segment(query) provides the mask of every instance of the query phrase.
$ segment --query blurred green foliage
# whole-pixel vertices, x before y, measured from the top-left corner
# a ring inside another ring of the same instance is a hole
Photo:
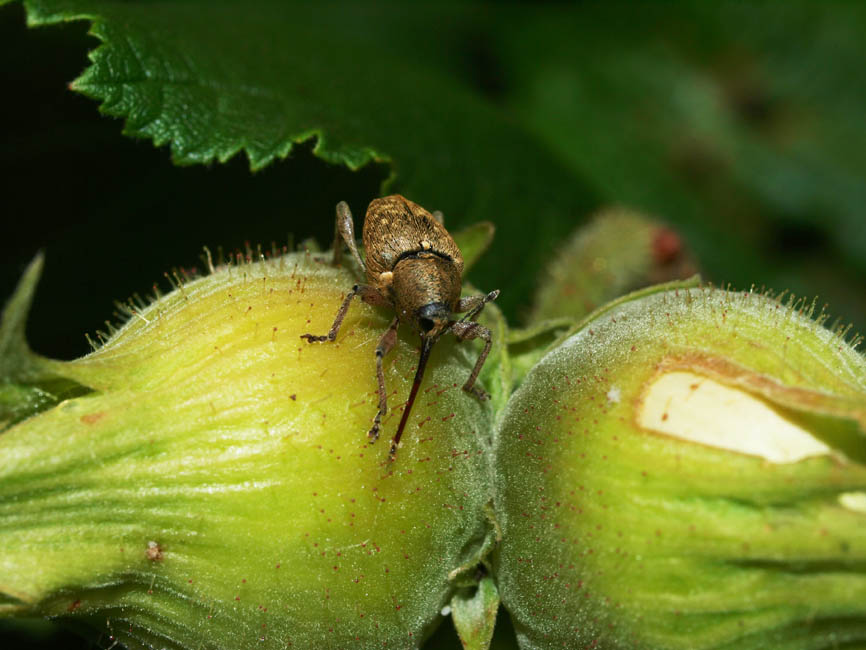
[[[114,319],[110,302],[150,289],[173,265],[196,266],[201,246],[233,248],[311,237],[330,242],[336,201],[348,200],[359,222],[367,201],[384,191],[402,192],[431,209],[441,209],[454,230],[483,219],[496,223],[496,240],[469,277],[479,288],[503,290],[498,303],[515,323],[526,314],[541,266],[560,242],[597,207],[618,203],[647,213],[675,227],[694,252],[707,280],[747,289],[752,283],[826,300],[832,312],[866,330],[866,76],[866,5],[859,3],[465,3],[461,5],[368,3],[316,6],[306,4],[207,2],[146,3],[44,0],[27,2],[30,20],[54,21],[84,13],[98,19],[97,35],[108,40],[90,68],[87,53],[100,45],[81,20],[27,31],[22,4],[0,6],[0,50],[4,54],[0,163],[4,211],[0,232],[6,253],[0,267],[0,294],[7,296],[36,249],[47,249],[46,271],[27,331],[35,351],[67,359],[89,350],[83,335]],[[77,86],[125,123],[99,116],[94,102],[66,89],[84,71]],[[169,145],[175,162],[208,165],[174,166],[166,148],[119,135],[122,131]]]

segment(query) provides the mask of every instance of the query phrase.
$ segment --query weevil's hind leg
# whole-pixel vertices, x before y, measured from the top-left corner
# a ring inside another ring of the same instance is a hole
[[[486,303],[495,300],[501,292],[499,290],[495,290],[487,294],[471,296],[460,299],[455,310],[458,313],[468,312],[460,321],[470,321],[478,315],[484,307]]]
[[[333,262],[335,266],[341,264],[344,244],[348,246],[353,257],[359,266],[362,273],[366,275],[366,267],[359,254],[356,244],[352,214],[348,205],[345,201],[341,201],[336,207],[335,233],[333,247]]]
[[[334,341],[354,297],[358,294],[364,302],[376,305],[383,305],[387,304],[384,298],[375,287],[367,285],[354,285],[351,291],[347,293],[340,307],[330,330],[326,335],[303,334],[300,338],[305,338],[311,343],[315,342]]]
[[[432,213],[433,218],[439,223],[444,225],[444,215],[442,211],[438,210],[437,210]]]
[[[492,343],[491,330],[476,322],[466,321],[457,321],[452,324],[450,328],[460,342],[473,339],[480,338],[485,341],[485,346],[478,358],[474,367],[469,377],[463,386],[463,390],[472,394],[482,401],[489,398],[489,394],[480,388],[475,386],[476,380],[482,368],[489,353]]]
[[[395,317],[390,324],[388,329],[381,337],[375,351],[377,367],[378,393],[379,401],[378,410],[374,418],[372,426],[368,433],[368,437],[372,443],[378,439],[380,427],[381,419],[387,412],[387,397],[384,380],[383,359],[391,350],[396,343],[399,320]]]

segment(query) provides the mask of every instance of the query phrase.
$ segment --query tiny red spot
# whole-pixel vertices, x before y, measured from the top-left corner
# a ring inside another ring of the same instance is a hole
[[[106,412],[98,412],[81,416],[80,421],[85,424],[91,425],[97,422],[101,419],[106,416]]]
[[[652,250],[654,259],[657,264],[666,264],[671,262],[682,250],[682,241],[678,234],[671,229],[667,228],[658,228],[654,234],[652,244]]]

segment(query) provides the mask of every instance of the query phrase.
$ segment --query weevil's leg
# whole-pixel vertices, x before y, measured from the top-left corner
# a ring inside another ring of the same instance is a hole
[[[354,297],[358,294],[363,301],[370,304],[379,305],[387,304],[383,297],[376,288],[368,285],[354,285],[351,291],[347,293],[338,311],[332,326],[328,334],[324,335],[303,334],[300,338],[305,338],[311,343],[315,342],[334,341]]]
[[[353,257],[361,269],[362,273],[366,274],[366,267],[359,254],[356,244],[354,231],[353,218],[349,206],[344,200],[336,205],[336,211],[335,234],[333,248],[333,257],[334,265],[341,265],[343,250],[343,243],[348,246]]]
[[[399,320],[395,317],[390,324],[388,329],[381,337],[375,351],[377,367],[378,390],[379,400],[378,411],[374,418],[372,427],[367,434],[372,443],[378,439],[381,419],[387,412],[387,398],[384,380],[383,363],[383,359],[390,351],[396,343]]]
[[[433,218],[440,224],[444,224],[444,216],[442,211],[438,210],[437,210],[432,213]]]
[[[482,338],[485,342],[484,348],[479,356],[473,369],[469,377],[463,386],[463,390],[474,395],[483,401],[489,398],[489,394],[474,385],[488,355],[492,344],[491,330],[476,322],[466,321],[458,321],[453,323],[450,328],[460,342],[477,338]]]
[[[460,313],[467,312],[461,321],[470,321],[481,311],[486,303],[495,300],[501,292],[499,290],[495,290],[485,295],[478,295],[461,298],[454,312]]]

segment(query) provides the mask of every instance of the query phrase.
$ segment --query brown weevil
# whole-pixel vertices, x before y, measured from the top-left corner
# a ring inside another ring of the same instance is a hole
[[[483,400],[489,397],[475,382],[491,347],[491,331],[473,320],[486,304],[500,295],[498,290],[482,295],[461,298],[463,258],[459,248],[444,226],[441,212],[432,213],[398,194],[373,200],[367,209],[362,236],[366,261],[362,260],[356,246],[352,213],[345,201],[337,204],[333,259],[334,265],[340,265],[345,244],[359,266],[366,274],[367,284],[355,284],[348,293],[338,311],[330,331],[325,335],[303,334],[309,343],[335,340],[353,298],[357,296],[369,304],[394,308],[395,315],[375,349],[379,405],[368,435],[372,442],[378,438],[381,418],[388,412],[382,360],[396,343],[398,326],[402,322],[409,324],[421,335],[421,352],[411,391],[390,449],[390,459],[394,460],[408,417],[420,386],[431,349],[440,336],[451,331],[460,342],[481,337],[485,345],[462,389]],[[452,320],[452,313],[465,313],[461,320]]]

